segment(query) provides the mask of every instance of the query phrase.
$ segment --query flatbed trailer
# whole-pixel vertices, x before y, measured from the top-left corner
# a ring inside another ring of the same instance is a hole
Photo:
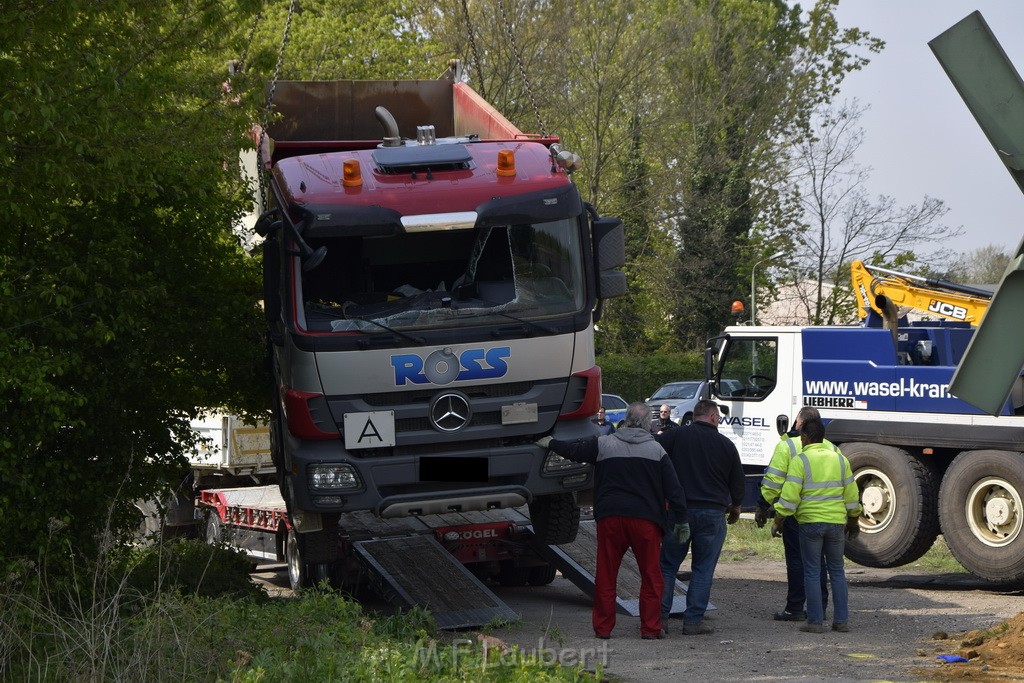
[[[534,534],[528,517],[518,508],[384,519],[365,511],[342,515],[341,524],[341,575],[323,570],[304,576],[283,500],[276,485],[201,490],[196,513],[202,519],[205,538],[212,543],[227,542],[263,562],[288,562],[289,583],[296,591],[323,581],[356,589],[367,583],[376,593],[403,611],[417,605],[431,611],[440,629],[459,629],[483,625],[495,619],[513,620],[518,616],[486,585],[489,579],[506,586],[544,586],[553,582],[557,570],[589,596],[593,596],[596,567],[596,524],[592,521],[582,521],[576,541],[560,546],[542,544]],[[617,604],[620,612],[638,617],[640,580],[635,561],[627,555],[619,574]],[[677,581],[673,614],[685,610],[685,585]]]

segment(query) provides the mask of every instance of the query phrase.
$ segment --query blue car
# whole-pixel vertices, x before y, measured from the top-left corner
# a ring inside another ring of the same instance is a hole
[[[602,394],[602,406],[605,410],[606,414],[606,420],[617,428],[619,428],[624,420],[628,404],[624,399],[617,395],[611,394]]]

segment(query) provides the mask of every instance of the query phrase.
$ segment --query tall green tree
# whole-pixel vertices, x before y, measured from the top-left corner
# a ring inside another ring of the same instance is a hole
[[[798,220],[794,203],[785,201],[778,186],[787,182],[786,146],[810,134],[811,111],[835,95],[844,76],[867,62],[858,52],[881,49],[882,44],[858,29],[840,29],[833,14],[838,0],[819,1],[809,13],[780,0],[680,0],[666,29],[666,42],[677,47],[666,60],[667,82],[679,123],[675,138],[680,153],[676,195],[679,239],[678,272],[688,297],[674,316],[678,337],[697,345],[729,321],[731,299],[743,299],[752,264],[767,255],[781,240],[786,229]]]
[[[258,0],[170,1],[161,3],[56,0],[46,3],[19,2],[0,13],[0,122],[0,210],[8,219],[0,238],[0,479],[5,483],[0,492],[0,559],[34,553],[50,541],[65,540],[77,548],[93,547],[102,528],[125,533],[132,523],[132,501],[182,474],[182,453],[190,441],[189,419],[201,408],[218,407],[258,414],[265,406],[264,340],[259,261],[246,253],[233,229],[251,205],[251,195],[240,179],[237,160],[252,122],[262,121],[266,87],[275,74],[291,78],[409,77],[416,70],[426,42],[406,2],[262,2]],[[229,79],[229,59],[242,69]]]
[[[47,3],[19,3],[0,12],[0,112],[0,212],[8,218],[0,237],[0,340],[0,514],[0,559],[34,553],[55,535],[79,548],[91,546],[109,520],[115,531],[127,528],[132,500],[150,491],[177,468],[190,416],[201,406],[226,405],[253,410],[260,405],[262,350],[257,263],[243,251],[231,228],[241,218],[246,195],[237,175],[237,155],[254,112],[239,96],[245,81],[227,84],[226,60],[246,51],[246,30],[258,6],[248,1],[137,3],[101,0],[85,4],[59,0]]]

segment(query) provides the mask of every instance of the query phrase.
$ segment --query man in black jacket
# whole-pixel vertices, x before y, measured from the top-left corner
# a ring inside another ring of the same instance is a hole
[[[678,426],[671,418],[671,406],[664,404],[660,406],[658,414],[652,421],[651,432],[657,436],[662,435]]]
[[[536,443],[570,460],[595,463],[594,516],[597,522],[598,549],[592,621],[596,637],[609,639],[616,620],[616,589],[619,567],[627,549],[633,549],[641,576],[641,586],[639,599],[642,639],[662,638],[659,603],[662,592],[662,575],[659,562],[663,534],[669,530],[681,543],[689,539],[685,495],[674,470],[663,449],[650,433],[651,413],[646,403],[633,403],[627,409],[624,426],[610,435],[567,442],[544,437]],[[666,526],[665,500],[676,517],[673,527]]]
[[[689,543],[676,543],[669,538],[663,546],[660,560],[663,578],[662,616],[670,611],[673,593],[666,588],[674,581],[680,565],[688,550],[692,548],[691,577],[686,598],[683,633],[689,635],[713,633],[713,627],[702,622],[710,597],[713,576],[726,536],[726,526],[738,520],[744,493],[744,477],[738,451],[732,442],[717,431],[721,416],[716,402],[702,399],[694,406],[692,425],[668,431],[657,439],[667,452],[686,495],[691,536]]]

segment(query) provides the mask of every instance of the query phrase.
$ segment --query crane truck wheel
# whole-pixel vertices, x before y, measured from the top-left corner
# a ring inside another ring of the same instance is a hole
[[[573,542],[576,537],[579,526],[580,512],[573,492],[536,496],[529,504],[529,510],[535,536],[546,545],[557,545]]]
[[[939,509],[942,532],[953,556],[972,573],[992,581],[1019,582],[1024,579],[1024,453],[980,449],[960,453],[950,465],[942,482],[939,500]]]
[[[902,449],[880,444],[855,442],[842,444],[840,449],[849,458],[860,493],[863,511],[859,521],[861,532],[855,540],[847,542],[845,553],[850,560],[865,566],[886,568],[904,565],[921,557],[934,543],[939,531],[938,514],[934,503],[938,489],[938,481],[934,469]]]

